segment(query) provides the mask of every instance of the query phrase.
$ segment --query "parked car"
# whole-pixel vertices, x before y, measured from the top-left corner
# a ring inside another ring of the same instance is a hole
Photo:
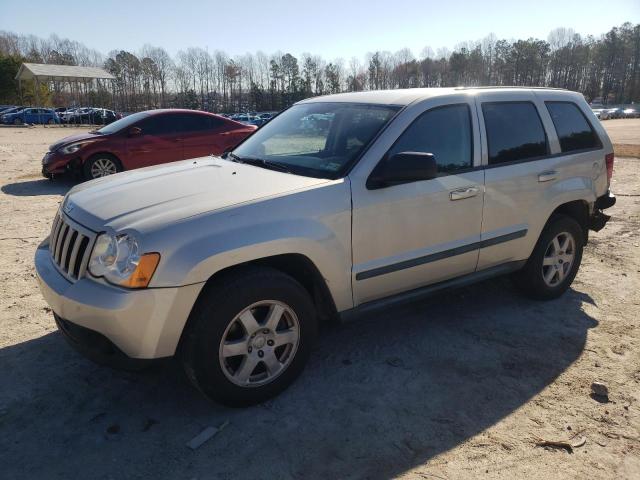
[[[5,115],[7,114],[11,114],[19,112],[25,108],[26,107],[19,106],[15,106],[17,107],[11,107],[4,110],[0,112],[0,118]]]
[[[592,110],[595,116],[600,120],[606,120],[610,119],[608,111],[605,109],[599,108],[601,109],[594,109]]]
[[[623,117],[623,109],[619,108],[609,108],[611,109],[607,109],[607,113],[610,119],[618,119]]]
[[[210,157],[120,174],[76,187],[66,195],[55,217],[50,237],[36,250],[35,263],[41,291],[53,311],[58,327],[72,345],[92,358],[105,364],[178,355],[190,380],[210,398],[234,406],[254,404],[278,394],[297,377],[309,357],[321,320],[354,318],[358,313],[510,272],[519,288],[530,297],[546,300],[562,296],[577,274],[590,229],[601,230],[609,219],[602,211],[616,202],[609,190],[614,161],[612,143],[580,94],[562,90],[515,88],[444,88],[349,93],[303,100],[279,115],[222,158]],[[332,127],[304,134],[303,123],[312,114],[330,121]]]
[[[639,110],[635,108],[627,108],[623,110],[622,115],[623,118],[640,118],[640,110]]]
[[[249,114],[235,114],[230,117],[233,121],[239,122],[248,125],[253,125],[253,123],[256,119],[256,117]]]
[[[18,107],[14,105],[0,105],[0,115],[2,115],[4,113],[11,113],[8,111],[18,108],[24,108],[22,107]]]
[[[6,124],[22,125],[25,124],[60,124],[60,119],[53,109],[37,108],[26,108],[13,113],[7,113],[2,115],[2,122]]]
[[[62,118],[65,123],[72,124],[77,124],[90,123],[90,116],[94,109],[89,107],[84,107],[80,108],[76,108],[69,110],[63,114]]]
[[[61,119],[62,123],[70,123],[70,119],[72,118],[76,111],[80,110],[80,108],[76,107],[72,107],[74,108],[69,108],[59,115]]]
[[[42,161],[42,172],[45,177],[51,178],[56,175],[71,171],[82,174],[86,180],[100,177],[127,170],[212,154],[219,155],[236,145],[254,131],[256,127],[243,125],[216,115],[197,111],[177,110],[158,110],[136,113],[91,132],[66,137],[52,145]]]

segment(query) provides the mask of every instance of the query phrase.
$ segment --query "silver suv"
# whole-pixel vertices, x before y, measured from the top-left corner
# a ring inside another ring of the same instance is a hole
[[[380,91],[334,95],[304,100],[285,111],[224,156],[201,158],[123,173],[82,184],[68,192],[55,218],[51,234],[37,250],[35,259],[40,287],[69,343],[97,361],[128,367],[161,357],[179,357],[190,380],[210,398],[231,405],[250,405],[278,394],[298,376],[308,358],[320,321],[351,318],[365,309],[413,299],[420,295],[510,272],[522,292],[536,299],[555,299],[570,286],[578,270],[590,229],[600,230],[609,218],[601,211],[616,202],[609,190],[614,154],[607,135],[581,95],[564,90],[519,88],[457,88]]]

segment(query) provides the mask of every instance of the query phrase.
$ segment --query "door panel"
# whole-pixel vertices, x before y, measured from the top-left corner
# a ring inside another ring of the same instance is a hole
[[[142,129],[142,135],[127,138],[126,143],[128,154],[125,167],[126,169],[137,168],[160,164],[179,160],[183,159],[183,142],[182,135],[174,129],[176,124],[171,115],[163,115],[154,115],[134,125]]]
[[[459,104],[451,105],[430,102],[419,110],[414,109],[406,128],[386,153],[400,153],[393,150],[434,153],[440,167],[446,169],[433,179],[373,190],[369,190],[363,185],[365,177],[354,174],[353,181],[353,277],[354,304],[358,304],[473,272],[477,263],[482,217],[484,189],[484,170],[473,168],[479,166],[480,156],[477,122],[473,101],[461,96]],[[433,111],[462,105],[468,113],[466,125],[447,124],[447,116],[440,118]]]
[[[483,162],[486,166],[484,210],[481,238],[485,246],[479,252],[478,271],[504,263],[528,258],[548,217],[547,205],[552,204],[549,200],[558,184],[568,174],[566,159],[556,155],[559,150],[557,138],[543,103],[531,91],[511,92],[507,98],[502,92],[484,92],[477,95],[478,115],[483,136]],[[501,120],[483,109],[483,104],[500,108],[505,116]],[[544,138],[547,146],[541,153],[537,147],[531,148],[537,140]],[[491,138],[503,137],[493,143],[500,144],[501,154],[495,145],[491,148]],[[526,106],[528,112],[512,110],[517,105]],[[499,237],[507,240],[494,243]],[[523,147],[513,147],[520,142]],[[511,146],[510,151],[505,145]]]
[[[372,191],[366,204],[354,201],[353,226],[355,292],[357,303],[364,302],[473,272],[477,262],[483,203],[483,171],[477,171]],[[470,187],[479,189],[477,195],[460,200],[451,200],[452,192]]]

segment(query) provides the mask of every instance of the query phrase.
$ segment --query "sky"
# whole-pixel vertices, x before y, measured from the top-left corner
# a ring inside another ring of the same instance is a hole
[[[429,46],[435,51],[442,47],[452,49],[461,42],[478,40],[493,32],[498,38],[515,39],[532,37],[546,39],[549,32],[558,27],[571,28],[581,34],[599,35],[624,22],[640,23],[640,0],[558,0],[512,1],[496,0],[474,1],[444,0],[371,0],[365,1],[343,0],[228,0],[224,1],[124,0],[30,0],[26,1],[0,0],[0,30],[46,37],[52,34],[78,41],[103,53],[121,49],[136,52],[145,44],[163,47],[172,55],[189,47],[203,47],[210,51],[223,50],[232,56],[260,50],[268,54],[280,51],[297,55],[306,52],[320,55],[328,59],[362,57],[368,52],[379,50],[395,51],[408,47],[418,57],[425,46]]]

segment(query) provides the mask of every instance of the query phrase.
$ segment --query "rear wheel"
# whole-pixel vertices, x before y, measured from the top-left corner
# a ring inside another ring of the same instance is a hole
[[[55,122],[55,120],[53,119],[48,119],[47,123],[50,125],[53,125]]]
[[[102,154],[97,154],[86,161],[83,167],[84,178],[87,180],[103,177],[117,173],[123,170],[119,161],[115,156],[104,153]]]
[[[289,386],[303,370],[317,333],[315,309],[307,292],[296,280],[276,270],[265,268],[248,268],[239,270],[206,287],[193,310],[189,326],[183,337],[180,354],[186,374],[194,385],[211,399],[230,406],[246,406],[264,401],[278,394]]]
[[[570,217],[563,215],[553,216],[543,231],[531,255],[523,269],[515,273],[513,277],[516,284],[523,293],[532,298],[544,300],[557,298],[567,290],[573,281],[578,271],[581,261],[584,243],[584,236],[583,229],[577,221]]]

